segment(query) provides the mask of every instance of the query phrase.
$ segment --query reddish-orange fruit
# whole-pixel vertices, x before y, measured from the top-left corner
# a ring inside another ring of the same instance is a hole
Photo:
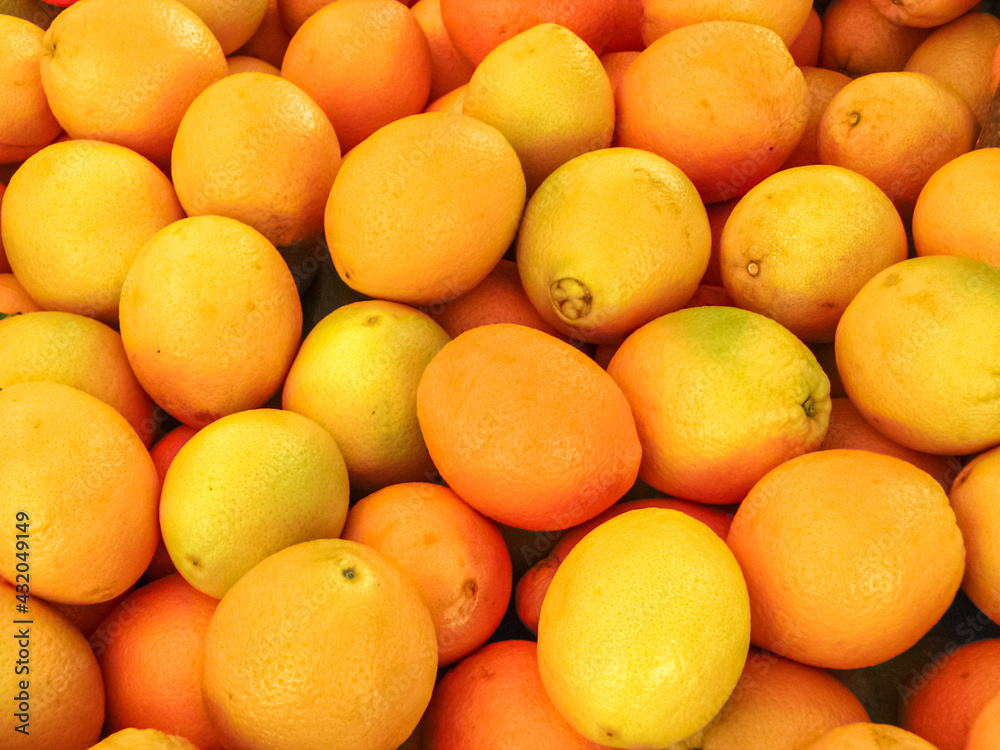
[[[281,64],[291,36],[285,29],[281,21],[278,0],[267,0],[264,16],[253,35],[239,48],[232,54],[242,56],[249,56],[263,60],[280,69]]]
[[[612,34],[616,12],[616,3],[608,0],[441,0],[441,14],[444,26],[457,49],[475,66],[501,43],[536,25],[550,23],[564,27],[579,37],[598,54],[603,51]]]
[[[167,469],[180,449],[197,432],[197,428],[182,424],[170,431],[157,441],[150,450],[150,454],[155,466],[161,483],[163,482]]]
[[[211,618],[219,601],[197,591],[178,574],[173,574],[138,589],[118,606],[101,624],[91,639],[104,677],[106,696],[106,730],[111,733],[127,727],[150,728],[185,737],[201,750],[218,750],[222,747],[209,720],[202,700],[201,685],[205,643]]]
[[[483,747],[536,747],[548,750],[599,750],[602,746],[588,740],[573,729],[556,709],[546,693],[539,674],[536,643],[524,640],[506,640],[488,644],[460,662],[439,681],[422,722],[423,750],[466,750]]]
[[[83,636],[89,640],[98,627],[111,612],[135,590],[134,585],[111,600],[90,604],[69,604],[58,602],[45,602],[61,613]],[[95,648],[94,641],[90,641],[92,650]]]
[[[735,21],[714,21],[683,26],[661,37],[643,51],[628,67],[620,87],[619,144],[656,152],[679,167],[693,181],[706,204],[739,196],[779,168],[798,143],[808,120],[808,90],[802,74],[778,34],[759,25]]]
[[[454,114],[462,114],[464,103],[465,94],[469,84],[463,84],[433,101],[422,111],[427,112],[446,112]]]
[[[898,25],[912,26],[924,28],[940,26],[960,16],[978,4],[975,0],[870,0],[875,7],[892,22]]]
[[[612,0],[615,11],[611,36],[604,48],[604,53],[612,53],[622,51],[641,51],[645,46],[642,36],[643,0]]]
[[[832,0],[827,6],[822,17],[822,32],[820,52],[818,63],[820,67],[841,72],[853,78],[875,72],[902,71],[912,53],[929,34],[929,30],[894,23],[878,11],[871,0]]]
[[[432,460],[449,487],[477,510],[498,521],[523,529],[565,529],[596,515],[622,497],[635,481],[642,453],[632,414],[620,388],[594,361],[570,345],[536,329],[513,324],[496,324],[472,328],[444,346],[425,369],[417,391],[417,415]]]
[[[338,0],[323,7],[305,21],[290,41],[281,66],[282,76],[304,90],[329,117],[344,154],[383,126],[402,117],[421,112],[427,103],[432,77],[431,55],[426,36],[411,11],[397,0]]]
[[[468,83],[475,67],[456,49],[443,24],[440,6],[442,0],[419,0],[411,6],[412,13],[427,37],[431,62],[431,82],[429,99],[433,101],[461,85]]]
[[[965,750],[968,737],[976,717],[1000,689],[1000,639],[990,638],[960,645],[927,669],[922,670],[920,683],[907,685],[903,696],[902,727],[922,737],[940,750]]]
[[[0,313],[11,315],[18,313],[36,312],[41,310],[37,303],[29,296],[14,274],[9,273],[0,273]]]
[[[447,487],[418,482],[393,485],[362,498],[349,511],[341,538],[359,542],[377,550],[409,576],[417,587],[434,620],[440,665],[450,664],[468,655],[484,644],[497,628],[508,606],[512,585],[511,561],[504,540],[495,524],[473,509]]]
[[[993,750],[1000,745],[1000,691],[982,709],[974,721],[969,734],[965,750]]]
[[[823,22],[815,7],[811,7],[805,23],[793,40],[788,45],[789,51],[797,65],[801,68],[809,66],[814,67],[818,65],[823,29]]]
[[[846,669],[876,665],[909,649],[940,619],[953,600],[963,577],[965,551],[960,530],[943,488],[933,477],[902,459],[862,450],[819,450],[790,460],[768,473],[749,492],[736,511],[727,540],[746,578],[751,603],[752,641],[759,646],[800,662],[828,668]]]
[[[820,121],[823,113],[833,96],[851,80],[848,76],[840,72],[819,67],[803,67],[802,71],[809,91],[809,115],[806,127],[800,140],[782,167],[782,169],[821,163],[817,134]]]

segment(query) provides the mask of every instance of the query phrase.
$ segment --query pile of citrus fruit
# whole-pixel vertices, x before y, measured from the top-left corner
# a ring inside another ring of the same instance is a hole
[[[1000,212],[1000,130],[1000,8],[967,0],[55,0],[0,0],[0,675],[0,748],[202,750],[998,750],[1000,746]]]

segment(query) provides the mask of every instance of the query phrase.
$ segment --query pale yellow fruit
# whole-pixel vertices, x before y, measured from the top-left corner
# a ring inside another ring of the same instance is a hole
[[[216,38],[226,55],[233,53],[249,40],[260,25],[267,9],[268,0],[181,0],[181,2],[196,14],[205,24]]]
[[[91,750],[197,750],[196,746],[191,742],[183,737],[164,733],[155,729],[140,729],[131,727],[120,730],[109,735],[92,747]]]
[[[365,300],[339,307],[320,321],[303,342],[286,379],[282,394],[282,408],[307,416],[326,428],[336,441],[344,457],[353,489],[364,494],[395,483],[431,480],[435,469],[420,430],[416,409],[417,386],[426,365],[450,339],[445,330],[423,312],[403,304],[378,300]]]
[[[223,417],[198,431],[179,451],[167,471],[160,499],[160,522],[164,543],[179,573],[199,591],[220,599],[242,575],[265,557],[297,542],[339,536],[346,519],[349,492],[346,466],[334,440],[320,425],[298,414],[275,409],[252,409]]]
[[[711,234],[707,213],[695,187],[679,168],[654,153],[630,148],[608,148],[577,156],[556,169],[543,183],[528,202],[518,236],[517,263],[524,290],[547,323],[574,338],[605,343],[618,341],[651,319],[682,307],[693,295],[707,268],[711,249]]]
[[[542,681],[551,700],[573,727],[593,741],[614,748],[661,748],[692,735],[704,727],[721,709],[738,681],[748,653],[750,632],[748,595],[740,567],[724,542],[706,525],[679,511],[648,507],[615,516],[586,535],[561,563],[543,600],[538,627],[538,656]]]

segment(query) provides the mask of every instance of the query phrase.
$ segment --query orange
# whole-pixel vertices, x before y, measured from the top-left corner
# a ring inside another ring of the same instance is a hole
[[[737,21],[711,21],[680,27],[657,39],[636,58],[626,72],[620,88],[619,145],[649,150],[674,163],[693,181],[706,204],[739,196],[779,168],[799,142],[809,117],[808,90],[803,76],[779,35],[759,25]]]
[[[541,316],[532,304],[523,288],[517,265],[514,261],[501,259],[485,278],[475,287],[454,299],[432,307],[427,311],[452,339],[473,327],[496,323],[513,323],[535,328],[557,337],[563,336]]]
[[[196,433],[197,429],[187,425],[181,424],[162,436],[152,447],[150,452],[159,479],[162,485],[167,470],[179,451]]]
[[[488,644],[463,660],[443,676],[436,687],[422,724],[423,750],[465,750],[482,747],[543,747],[549,750],[598,750],[603,746],[592,742],[575,731],[558,712],[546,693],[539,672],[536,643],[524,640],[504,640]]]
[[[626,512],[647,507],[667,508],[681,511],[704,523],[723,539],[727,536],[732,514],[713,507],[681,500],[666,498],[631,500],[617,503],[595,517],[565,531],[559,538],[549,555],[536,563],[520,578],[516,587],[516,607],[519,618],[526,627],[533,632],[537,632],[539,614],[544,597],[559,566],[569,552],[586,534],[609,519]]]
[[[308,18],[327,5],[331,4],[331,0],[277,0],[280,21],[285,32],[290,36],[294,35]]]
[[[602,55],[600,59],[611,82],[615,103],[615,112],[619,112],[621,107],[620,92],[621,83],[628,67],[640,53],[639,50],[625,50],[627,51],[608,52]],[[611,146],[618,146],[618,122],[616,116],[616,128],[612,139]]]
[[[1000,692],[998,692],[983,708],[978,714],[973,723],[969,733],[965,750],[991,750],[1000,744]]]
[[[820,120],[825,109],[835,94],[851,80],[848,76],[835,70],[816,67],[801,67],[809,93],[809,114],[807,124],[800,141],[782,166],[782,170],[792,167],[819,164],[820,160],[817,133]]]
[[[94,642],[91,637],[106,616],[131,594],[135,587],[133,585],[117,596],[106,601],[90,604],[69,604],[58,602],[46,602],[66,618],[91,644],[94,649]]]
[[[51,110],[42,87],[40,60],[46,54],[43,44],[44,30],[34,23],[7,13],[0,15],[0,77],[5,105],[0,116],[0,162],[17,162],[22,161],[55,139],[62,130]]]
[[[524,176],[515,151],[497,129],[465,115],[431,112],[408,117],[386,126],[346,157],[333,186],[326,208],[325,235],[337,273],[350,287],[366,295],[412,305],[423,305],[453,299],[477,285],[503,256],[515,236],[525,200]]]
[[[178,574],[173,574],[138,589],[109,615],[99,627],[93,639],[99,644],[94,649],[104,677],[106,698],[106,732],[116,732],[127,727],[150,728],[185,738],[202,750],[218,750],[222,747],[208,719],[201,696],[201,678],[208,627],[219,601],[197,591]]]
[[[23,313],[40,311],[41,309],[27,293],[13,273],[0,273],[0,313],[11,315],[18,313]]]
[[[1000,527],[996,521],[996,491],[1000,448],[993,448],[976,456],[963,468],[954,481],[949,496],[965,541],[967,553],[963,589],[982,612],[995,622],[1000,623],[1000,538]]]
[[[952,87],[924,74],[902,71],[874,73],[854,79],[835,94],[821,117],[817,132],[819,153],[822,162],[851,169],[867,177],[882,189],[897,206],[905,221],[910,217],[914,202],[927,179],[942,165],[973,148],[979,127],[974,114],[960,94]]]
[[[922,189],[914,206],[912,226],[913,242],[917,255],[960,255],[975,258],[1000,268],[1000,231],[987,208],[995,196],[1000,198],[1000,148],[981,148],[963,154],[947,162],[932,174]]]
[[[225,55],[230,55],[247,42],[255,33],[263,20],[268,4],[268,0],[180,0],[189,8],[194,11],[210,30],[221,46]]]
[[[611,36],[604,48],[603,53],[613,53],[621,51],[639,51],[645,47],[642,37],[643,0],[613,0],[614,14]]]
[[[159,518],[163,541],[178,572],[197,590],[220,599],[233,584],[263,558],[293,544],[317,538],[337,538],[343,529],[349,501],[348,474],[340,451],[332,436],[317,423],[292,411],[269,409],[250,409],[225,416],[204,427],[182,446],[166,472],[160,497]]]
[[[476,67],[500,44],[537,25],[557,24],[578,37],[598,55],[603,51],[613,32],[618,0],[481,0],[441,0],[441,14],[444,25],[456,48]]]
[[[239,580],[221,601],[211,621],[207,638],[203,688],[206,709],[223,745],[230,750],[258,749],[262,742],[274,750],[324,746],[330,750],[395,749],[413,732],[431,697],[437,670],[436,642],[433,621],[414,584],[382,555],[358,543],[337,539],[320,539],[291,546],[265,559]]]
[[[189,217],[168,225],[149,240],[136,259],[122,288],[121,336],[131,365],[144,390],[168,413],[185,423],[198,428],[228,413],[261,406],[279,389],[296,353],[301,337],[301,307],[292,275],[278,251],[263,235],[234,219],[216,216]]]
[[[706,211],[694,185],[678,167],[652,152],[618,147],[593,151],[570,160],[554,171],[528,201],[519,230],[516,249],[517,265],[526,294],[544,319],[559,331],[580,340],[608,343],[622,340],[636,328],[661,315],[679,309],[691,298],[705,272],[711,251],[711,233]]]
[[[7,258],[15,274],[28,293],[43,309],[75,312],[117,326],[119,299],[124,278],[141,247],[155,232],[184,215],[170,181],[153,163],[126,147],[99,141],[73,140],[51,144],[28,159],[12,177],[3,198],[2,238]]]
[[[482,646],[493,634],[507,610],[512,586],[512,565],[504,540],[495,524],[473,509],[447,487],[419,482],[392,485],[360,499],[349,511],[341,538],[358,542],[378,551],[412,579],[429,610],[435,625],[439,665],[446,665],[459,660]]]
[[[611,83],[597,55],[581,38],[562,26],[543,22],[501,43],[480,62],[469,81],[462,112],[497,128],[512,145],[521,161],[529,195],[558,167],[578,155],[609,146],[614,132],[615,106]]]
[[[962,468],[960,461],[956,456],[937,455],[913,450],[892,441],[874,428],[847,397],[836,397],[831,399],[831,413],[828,431],[818,450],[839,449],[859,449],[900,458],[925,471],[937,480],[945,491],[949,491]],[[963,533],[968,542],[967,534]]]
[[[280,69],[270,63],[255,57],[238,55],[231,55],[227,57],[228,72],[229,76],[239,73],[245,72],[264,73],[276,76],[280,76]]]
[[[3,247],[2,237],[2,233],[0,233],[0,274],[10,273],[11,269]],[[0,215],[2,215],[2,207],[3,197],[6,190],[6,185],[5,181],[0,181]]]
[[[739,199],[734,198],[724,201],[707,204],[706,209],[710,225],[712,240],[712,248],[708,266],[700,284],[722,286],[721,270],[719,256],[722,232],[730,214],[737,204]]]
[[[887,18],[895,24],[925,28],[940,26],[953,20],[977,5],[976,0],[870,0],[875,7]]]
[[[470,329],[444,346],[425,368],[417,390],[417,415],[430,454],[445,483],[474,508],[492,519],[518,528],[539,530],[567,528],[595,516],[621,498],[635,481],[641,456],[640,443],[630,408],[620,388],[595,362],[574,347],[536,329],[514,324],[494,324]]]
[[[788,45],[789,51],[798,67],[803,68],[810,66],[814,67],[818,65],[823,29],[823,21],[813,5],[810,9],[804,25]]]
[[[647,46],[664,35],[681,27],[709,21],[738,21],[757,25],[772,30],[780,36],[785,45],[790,44],[804,27],[813,4],[807,0],[782,0],[778,2],[763,0],[754,0],[750,2],[740,2],[733,0],[644,0],[643,11],[642,38]]]
[[[940,750],[917,736],[893,725],[861,722],[831,729],[815,741],[805,746],[802,750]]]
[[[14,587],[6,581],[0,581],[0,600],[6,612],[12,613],[14,622],[8,625],[9,636],[4,639],[0,656],[9,666],[3,688],[9,697],[5,747],[36,747],[84,750],[96,743],[100,735],[104,713],[104,689],[99,666],[84,637],[56,610],[33,596],[17,599]],[[27,612],[17,613],[16,607],[26,601]],[[38,559],[32,554],[31,574],[35,572]],[[34,575],[30,586],[34,594]],[[15,515],[9,514],[12,525]]]
[[[961,94],[972,109],[979,123],[984,124],[993,94],[990,84],[993,59],[1000,43],[1000,19],[989,13],[971,11],[942,26],[936,27],[912,54],[905,65],[905,70],[927,74],[954,87]]]
[[[281,66],[282,76],[303,89],[323,110],[329,118],[345,153],[383,126],[405,116],[421,112],[427,104],[432,75],[431,55],[426,36],[411,11],[397,0],[338,0],[320,9],[306,20],[290,41]]]
[[[158,483],[149,453],[123,416],[95,397],[62,383],[30,382],[7,385],[0,392],[0,509],[12,520],[5,532],[6,551],[0,558],[0,571],[7,580],[17,582],[18,550],[30,553],[30,592],[48,600],[76,604],[98,603],[116,597],[135,583],[149,562],[156,546]],[[29,534],[18,547],[16,533]]]
[[[108,326],[93,319],[71,313],[44,311],[14,316],[0,322],[0,388],[19,382],[34,381],[59,382],[85,391],[115,408],[129,423],[147,447],[151,445],[158,425],[152,400],[143,390],[131,369],[119,334]]]
[[[199,750],[197,746],[180,736],[166,734],[154,729],[145,729],[127,728],[106,736],[101,742],[93,746],[92,750]]]
[[[836,363],[848,397],[872,426],[895,442],[920,451],[954,456],[977,452],[1000,443],[1000,401],[986,396],[996,390],[998,375],[991,364],[1000,356],[1000,338],[995,335],[994,321],[1000,327],[1000,270],[975,259],[953,256],[932,256],[907,259],[878,273],[858,293],[842,315],[835,342]]]
[[[990,89],[994,94],[1000,81],[1000,45],[994,54],[994,57],[991,66]]]
[[[934,664],[924,681],[905,694],[901,726],[925,739],[939,750],[965,750],[967,739],[977,715],[1000,690],[1000,639],[988,638],[959,645]]]
[[[278,0],[267,0],[264,15],[255,32],[234,54],[251,56],[263,60],[280,69],[291,35],[285,30],[281,19]]]
[[[930,30],[895,23],[879,12],[872,0],[831,0],[822,16],[823,27],[818,65],[824,68],[841,72],[853,78],[876,72],[902,71],[912,53],[929,34]]]
[[[423,111],[426,112],[446,112],[456,114],[462,114],[465,95],[468,85],[464,84],[459,86],[428,104]]]
[[[802,663],[845,670],[878,664],[909,649],[943,616],[958,590],[964,567],[964,542],[944,490],[932,476],[901,459],[860,449],[819,450],[790,460],[768,473],[752,488],[736,511],[727,541],[747,578],[752,614],[754,644]]]
[[[223,49],[207,26],[194,12],[176,0],[91,0],[68,7],[55,18],[44,37],[46,52],[41,61],[42,82],[49,104],[58,122],[72,138],[109,141],[132,149],[160,165],[167,165],[176,130],[187,107],[203,89],[228,73]]]
[[[731,307],[704,306],[679,310],[659,317],[632,333],[616,352],[606,370],[623,390],[633,410],[643,451],[639,476],[649,485],[672,496],[705,503],[725,504],[738,502],[765,473],[789,459],[817,448],[826,432],[829,415],[829,381],[807,347],[782,325],[756,313]]]
[[[616,747],[663,747],[697,733],[718,713],[736,685],[749,650],[750,612],[745,581],[727,544],[706,525],[680,511],[646,507],[613,517],[590,532],[572,549],[555,574],[542,605],[538,627],[538,660],[543,686],[557,708],[576,730],[595,742]]]
[[[704,306],[736,306],[731,299],[723,286],[705,284],[701,284],[697,287],[695,292],[685,305],[686,308]]]
[[[751,649],[739,681],[725,706],[702,733],[700,747],[704,750],[799,750],[830,729],[857,722],[867,722],[869,717],[859,700],[845,685],[824,670],[798,663],[767,652]]]
[[[231,75],[205,89],[191,104],[180,123],[172,153],[171,172],[177,195],[188,217],[211,214],[234,218],[256,229],[278,248],[318,238],[323,233],[323,215],[329,193],[342,160],[336,132],[323,111],[301,88],[278,76],[255,72]]]
[[[821,164],[784,169],[768,177],[746,193],[727,219],[720,241],[720,263],[723,285],[735,304],[778,321],[804,342],[833,341],[841,314],[862,286],[879,271],[907,258],[907,237],[900,215],[884,192],[872,181],[849,169]]]
[[[430,55],[432,72],[429,98],[432,102],[461,85],[468,83],[475,67],[459,53],[444,27],[440,8],[441,0],[419,0],[411,6],[412,14],[420,25],[427,38]]]

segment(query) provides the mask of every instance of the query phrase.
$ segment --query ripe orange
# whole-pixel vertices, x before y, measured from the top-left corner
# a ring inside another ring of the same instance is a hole
[[[719,258],[721,235],[728,218],[740,199],[734,198],[729,200],[706,204],[706,210],[709,220],[712,238],[712,248],[708,266],[700,284],[722,286],[722,279]]]
[[[281,19],[278,0],[267,0],[264,15],[254,34],[233,54],[251,56],[263,60],[280,69],[291,35],[285,30]]]
[[[523,640],[505,640],[488,644],[463,660],[443,676],[436,687],[422,723],[423,750],[465,750],[482,747],[543,747],[547,750],[598,750],[604,746],[591,742],[571,727],[555,708],[545,691],[539,672],[536,642]]]
[[[181,447],[193,437],[198,430],[190,426],[181,424],[162,436],[152,447],[150,452],[159,479],[162,485],[167,470]]]
[[[504,540],[495,524],[473,509],[447,487],[419,482],[392,485],[363,498],[351,507],[341,537],[364,544],[379,552],[411,578],[431,613],[437,636],[439,665],[451,664],[476,650],[492,636],[507,609],[512,586],[511,561]]]
[[[754,644],[805,664],[840,669],[871,666],[898,655],[915,644],[944,614],[958,590],[964,567],[963,539],[943,488],[933,477],[902,459],[862,450],[821,450],[789,460],[763,477],[744,498],[734,517],[727,540],[746,577],[752,612]]]
[[[905,222],[911,217],[914,202],[927,179],[942,165],[973,148],[979,127],[974,114],[960,94],[952,87],[924,74],[902,71],[874,73],[854,79],[835,94],[822,115],[817,131],[819,154],[823,163],[845,167],[866,176],[882,189],[897,206]]]
[[[478,284],[503,256],[515,236],[525,200],[524,176],[515,151],[497,129],[468,116],[443,113],[421,113],[387,125],[346,157],[335,181],[326,207],[325,236],[338,274],[351,288],[370,296],[417,306],[453,299]]]
[[[200,593],[176,573],[139,588],[115,609],[101,624],[92,639],[104,679],[106,698],[106,732],[116,732],[126,727],[149,728],[186,738],[201,750],[218,750],[222,747],[209,720],[202,700],[201,681],[207,632],[218,600]]]
[[[640,53],[638,50],[625,50],[627,51],[609,52],[604,54],[599,58],[611,83],[615,102],[615,112],[620,111],[620,86],[628,67]],[[611,145],[617,146],[617,131],[613,137]]]
[[[983,396],[996,391],[997,377],[992,364],[1000,354],[1000,338],[993,333],[1000,324],[1000,269],[970,258],[943,255],[913,258],[893,265],[876,275],[858,293],[845,310],[837,330],[835,349],[837,366],[847,395],[872,426],[894,441],[920,451],[954,456],[977,452],[1000,443],[1000,402]]]
[[[0,274],[10,273],[11,269],[3,246],[2,233],[0,233]],[[6,190],[6,180],[0,180],[0,216],[2,216],[2,207],[3,197]],[[2,226],[2,221],[0,221],[0,226]]]
[[[984,124],[994,90],[990,87],[992,62],[1000,43],[1000,19],[990,13],[971,11],[948,23],[933,29],[931,33],[910,56],[904,69],[908,71],[924,73],[953,86],[963,97],[972,109],[980,125]]]
[[[738,196],[773,172],[787,159],[804,132],[809,112],[807,87],[803,76],[777,33],[755,24],[735,21],[714,21],[683,26],[659,38],[636,58],[625,73],[620,89],[619,144],[653,151],[679,167],[694,182],[706,204]]]
[[[0,509],[12,520],[4,534],[6,550],[0,557],[0,573],[15,583],[18,549],[30,551],[30,592],[52,601],[81,604],[101,602],[115,597],[135,583],[151,559],[156,544],[158,480],[147,450],[128,422],[110,406],[88,394],[62,383],[29,382],[6,385],[0,392]],[[15,516],[21,512],[25,526],[19,530],[14,525]],[[30,535],[18,548],[16,533]]]
[[[27,597],[27,612],[18,613],[16,608],[24,599],[17,600],[15,588],[6,581],[0,581],[0,606],[13,615],[14,623],[8,625],[9,634],[3,641],[0,656],[8,666],[2,688],[8,696],[7,737],[3,740],[6,747],[40,747],[64,750],[86,750],[99,740],[104,714],[104,688],[99,666],[84,637],[57,611],[34,596]],[[32,546],[32,571],[38,562]],[[34,575],[29,585],[34,594]],[[8,516],[14,524],[12,512]]]
[[[463,84],[428,104],[423,111],[426,112],[446,112],[454,114],[462,114],[465,95],[468,85]]]
[[[706,750],[799,750],[830,729],[852,723],[869,721],[869,716],[856,696],[842,683],[826,671],[752,648],[738,682],[727,703],[702,733],[700,747]]]
[[[738,21],[757,25],[772,30],[780,36],[786,46],[792,42],[804,26],[813,4],[807,0],[782,0],[778,2],[763,0],[755,0],[751,2],[739,2],[732,0],[645,0],[643,4],[642,38],[647,46],[668,33],[681,27],[709,21]]]
[[[498,45],[476,68],[469,81],[462,112],[497,128],[512,145],[521,162],[529,196],[558,167],[578,155],[610,146],[615,126],[615,104],[611,83],[597,55],[583,40],[564,27],[546,22],[522,32]]]
[[[970,730],[965,750],[992,750],[1000,744],[1000,691],[980,711],[974,721]]]
[[[294,35],[307,19],[325,6],[330,4],[332,0],[278,0],[279,15],[284,31],[290,36]]]
[[[263,19],[268,6],[268,0],[181,0],[181,2],[196,13],[209,29],[218,41],[225,55],[230,55],[247,42],[257,30]]]
[[[516,262],[502,259],[479,284],[453,300],[431,307],[427,311],[452,339],[473,327],[496,323],[513,323],[535,328],[556,337],[563,337],[537,311],[524,291]]]
[[[871,0],[831,0],[822,17],[823,29],[818,63],[821,67],[843,73],[853,78],[876,72],[902,71],[912,53],[929,34],[930,30],[895,23],[879,12]]]
[[[836,397],[831,399],[831,415],[827,433],[818,450],[839,449],[860,449],[900,458],[927,472],[939,482],[947,493],[963,467],[956,456],[938,455],[917,451],[894,442],[875,429],[847,397]]]
[[[471,329],[445,345],[425,368],[417,390],[417,412],[422,432],[434,464],[449,487],[482,514],[517,528],[541,530],[566,528],[593,517],[622,497],[635,481],[642,452],[631,412],[621,389],[594,361],[572,346],[538,330],[514,324],[492,324]]]
[[[336,750],[356,750],[363,747],[393,750],[412,733],[431,698],[437,670],[436,638],[432,619],[418,592],[406,576],[380,554],[358,543],[337,539],[322,539],[298,544],[271,555],[242,577],[221,601],[211,621],[207,638],[203,687],[206,710],[224,746],[231,750],[249,750],[265,744],[274,750],[293,750],[321,746]]]
[[[342,160],[337,135],[324,112],[301,88],[278,76],[261,73],[233,74],[205,89],[191,104],[180,123],[172,153],[171,174],[178,198],[188,216],[213,214],[236,219],[256,229],[278,248],[318,238],[323,233],[323,216],[329,193]]]
[[[1000,623],[1000,532],[995,511],[995,490],[1000,469],[1000,448],[994,448],[977,455],[963,468],[954,481],[949,496],[966,544],[966,567],[962,586],[970,598],[982,612],[995,622]]]
[[[28,159],[14,174],[3,197],[2,237],[7,258],[21,285],[43,309],[73,312],[92,317],[114,326],[118,323],[120,293],[124,279],[141,247],[155,232],[184,215],[170,180],[152,163],[127,147],[99,141],[73,140],[51,144]]]
[[[912,231],[916,255],[963,255],[1000,267],[1000,231],[987,208],[995,197],[1000,198],[1000,148],[980,148],[961,155],[946,163],[931,175],[918,196],[913,212]]]
[[[830,408],[828,379],[807,347],[782,325],[759,314],[737,308],[709,306],[683,309],[657,318],[628,336],[606,369],[625,393],[633,411],[643,451],[640,477],[651,486],[670,495],[699,502],[725,504],[738,502],[765,473],[787,460],[818,447],[826,432]],[[775,361],[783,362],[780,370],[772,366]]]
[[[443,23],[440,6],[442,0],[419,0],[411,6],[412,14],[420,25],[428,41],[431,63],[431,82],[429,98],[432,102],[461,85],[468,83],[475,67],[456,49]]]
[[[89,750],[200,750],[197,746],[184,738],[176,735],[169,735],[154,729],[146,729],[126,728],[107,736]]]
[[[456,47],[468,61],[477,66],[500,44],[537,25],[556,24],[570,31],[598,54],[602,52],[612,35],[617,14],[616,1],[600,0],[441,0],[441,14],[444,26]]]
[[[92,650],[95,646],[91,637],[103,620],[123,601],[135,590],[133,585],[117,596],[106,601],[89,604],[69,604],[58,602],[46,602],[66,618],[91,644]]]
[[[195,12],[176,0],[91,0],[73,5],[58,14],[44,36],[46,52],[41,61],[42,82],[49,104],[58,122],[72,138],[109,141],[131,148],[161,166],[168,164],[172,143],[181,119],[188,106],[201,90],[227,74],[225,55],[217,39]]]
[[[938,27],[953,20],[976,6],[975,0],[870,0],[883,15],[895,24],[925,28]]]
[[[778,321],[804,342],[833,341],[837,324],[845,308],[865,283],[882,269],[907,258],[907,236],[902,220],[889,198],[872,181],[849,169],[821,164],[784,169],[766,178],[744,195],[727,220],[720,239],[720,263],[723,285],[735,304]]]
[[[988,638],[959,645],[937,662],[924,683],[916,686],[916,690],[907,692],[904,700],[901,726],[925,739],[939,750],[965,750],[967,739],[977,715],[1000,690],[1000,639]]]
[[[940,750],[918,736],[906,731],[895,725],[860,722],[832,729],[822,735],[815,741],[805,746],[802,750]]]
[[[536,563],[522,575],[516,586],[516,607],[519,618],[526,627],[533,632],[537,632],[538,620],[543,600],[558,567],[572,549],[586,534],[609,519],[628,511],[649,507],[666,508],[680,511],[704,523],[724,540],[727,536],[732,514],[717,508],[687,501],[666,498],[631,500],[617,503],[593,518],[567,530],[561,535],[548,556]]]
[[[301,307],[292,275],[280,254],[264,236],[235,219],[216,216],[189,217],[168,225],[146,243],[133,264],[122,288],[121,336],[132,368],[146,391],[167,412],[188,425],[200,427],[228,413],[261,406],[279,389],[296,353],[301,337]]]
[[[643,0],[613,0],[614,14],[611,36],[603,50],[604,54],[613,53],[621,51],[639,51],[645,47],[642,37]]]
[[[809,115],[806,127],[800,140],[783,165],[782,169],[821,163],[819,152],[817,133],[822,115],[833,96],[851,80],[848,76],[835,70],[817,67],[801,67],[809,93]]]
[[[324,111],[332,123],[344,154],[381,127],[405,116],[421,112],[427,103],[432,77],[430,49],[425,34],[410,10],[397,0],[338,0],[323,7],[305,21],[290,41],[281,66],[282,76],[303,89]]]
[[[248,72],[257,73],[263,73],[276,76],[280,76],[280,69],[272,64],[258,58],[249,56],[231,55],[227,57],[228,74],[231,76],[238,73]]]
[[[811,6],[806,21],[798,33],[788,45],[789,51],[797,65],[801,68],[818,66],[823,28],[823,22],[815,7]]]
[[[607,343],[621,340],[646,322],[682,307],[693,294],[705,272],[711,251],[711,232],[705,209],[694,185],[680,169],[662,157],[644,150],[617,147],[597,150],[569,160],[550,175],[528,201],[519,230],[516,249],[517,265],[526,295],[544,319],[562,333],[580,340]]]
[[[108,326],[93,319],[71,313],[44,311],[14,316],[0,322],[0,388],[19,382],[43,381],[64,383],[89,393],[115,408],[129,423],[147,447],[152,444],[158,424],[152,400],[143,390],[131,369],[119,334]]]
[[[12,15],[4,8],[4,15],[0,15],[0,87],[5,105],[0,114],[0,162],[20,162],[53,141],[62,130],[51,110],[42,87],[40,61],[46,52],[42,42],[45,31],[34,23]]]
[[[41,309],[27,293],[13,273],[0,273],[0,313],[8,315],[40,311]]]
[[[750,611],[744,579],[730,549],[708,526],[679,511],[646,507],[622,514],[593,529],[572,549],[555,574],[542,605],[538,627],[538,659],[543,686],[557,708],[576,730],[595,742],[620,747],[664,747],[698,732],[718,713],[736,685],[747,656],[750,631]]]

